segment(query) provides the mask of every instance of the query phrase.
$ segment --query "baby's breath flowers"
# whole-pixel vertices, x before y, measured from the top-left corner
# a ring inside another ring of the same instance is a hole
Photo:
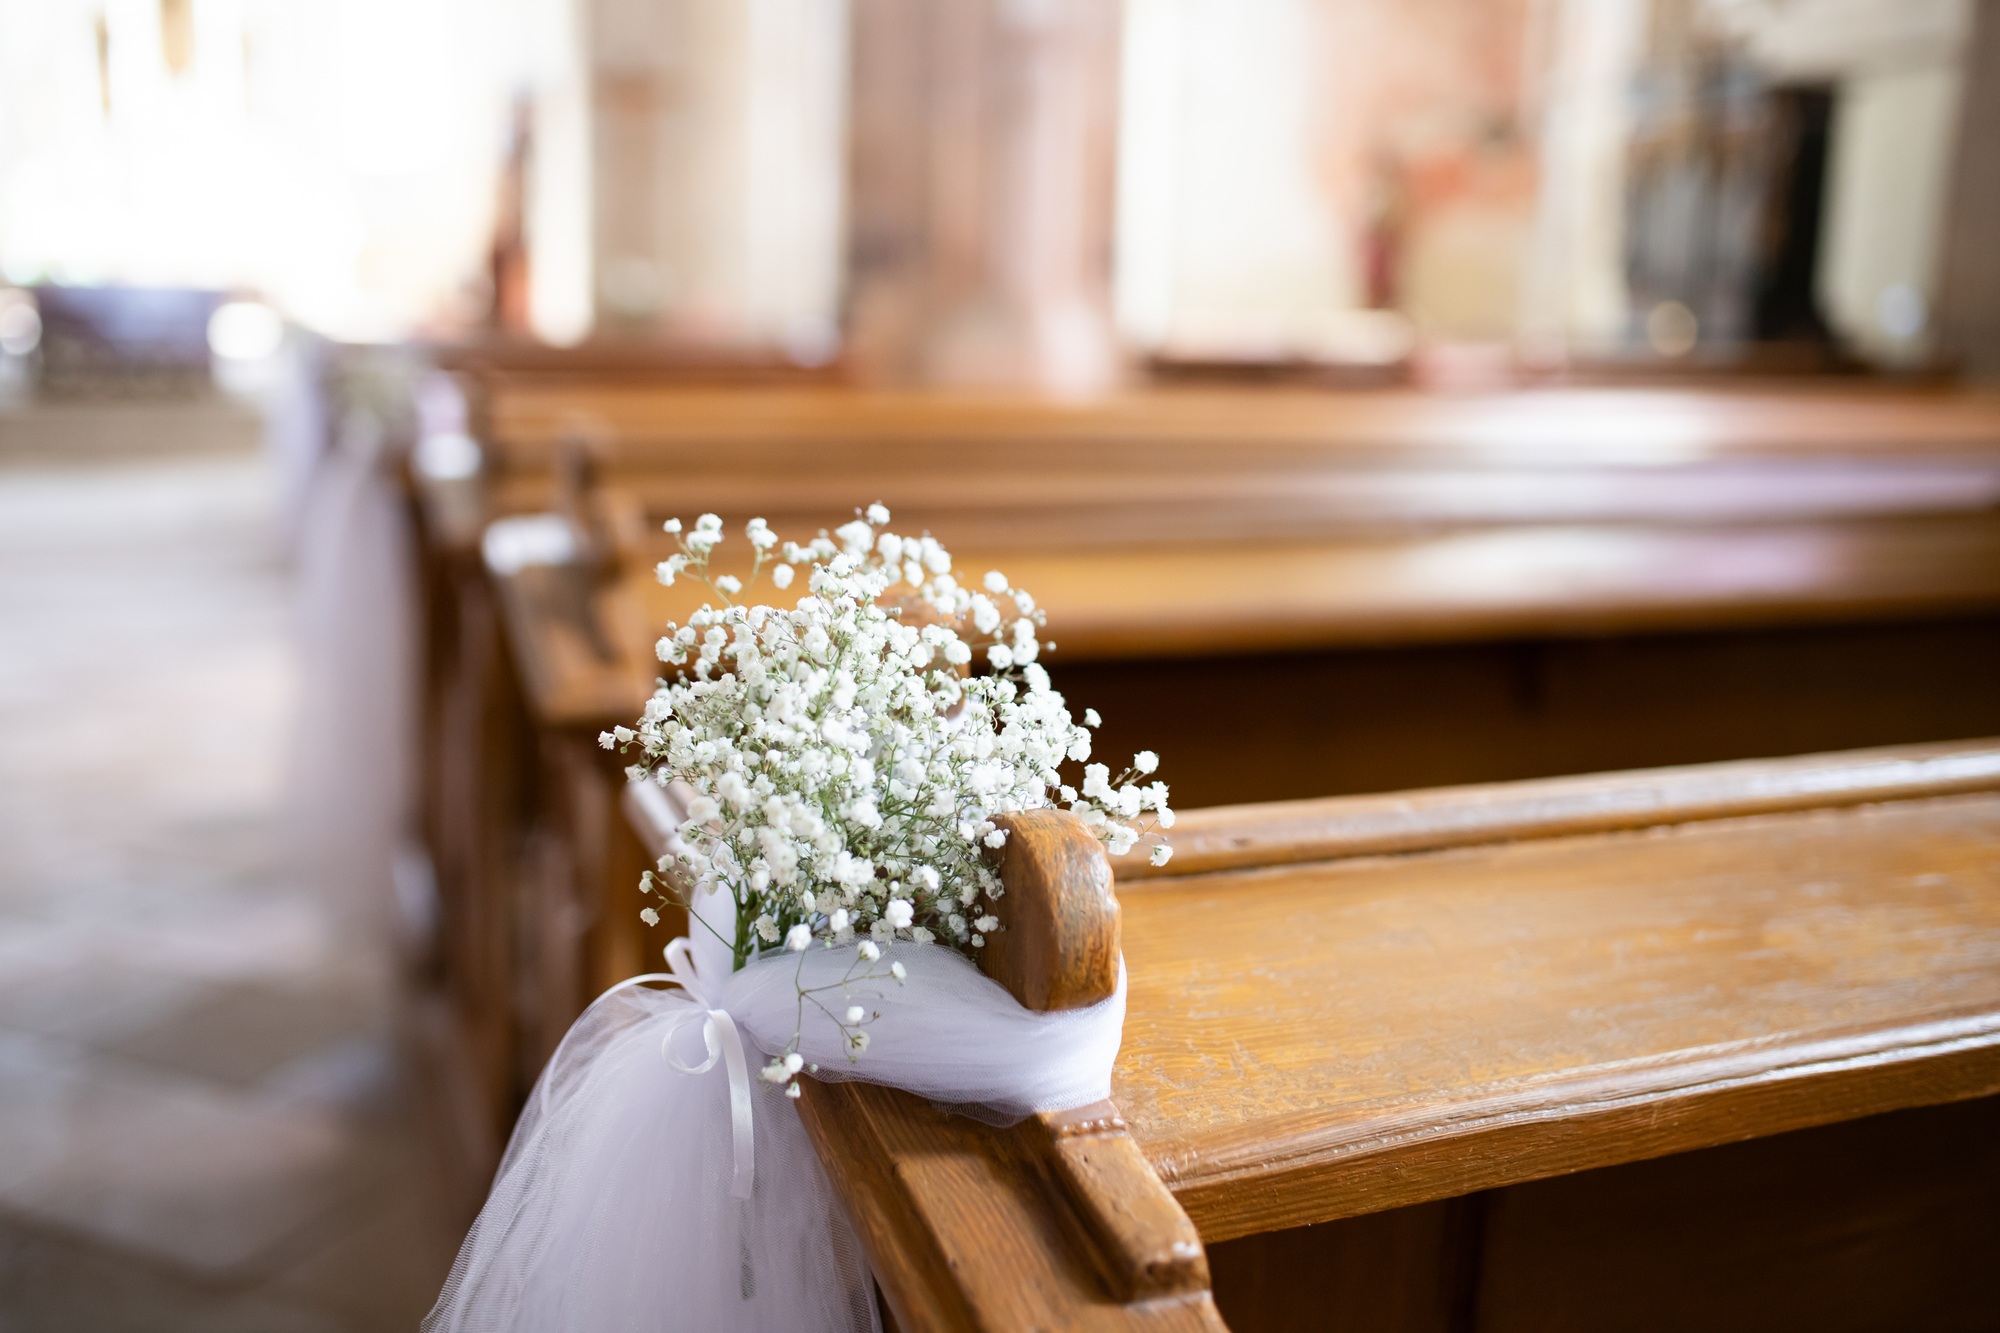
[[[1001,927],[992,910],[1004,891],[992,862],[1007,836],[995,816],[1058,804],[1074,811],[1117,856],[1149,840],[1156,865],[1171,853],[1156,831],[1174,823],[1165,783],[1138,781],[1158,768],[1157,756],[1145,750],[1116,778],[1104,763],[1087,763],[1080,788],[1061,784],[1059,765],[1090,759],[1094,709],[1076,725],[1042,665],[1044,616],[1029,594],[992,570],[972,589],[955,579],[950,554],[929,536],[906,538],[885,530],[890,513],[877,503],[853,521],[804,545],[779,540],[762,518],[745,525],[753,557],[748,584],[766,573],[780,591],[806,571],[807,591],[791,609],[737,602],[747,583],[732,575],[710,575],[711,555],[724,538],[720,518],[704,513],[689,531],[669,520],[680,551],[657,566],[661,582],[697,578],[718,597],[658,641],[657,654],[676,674],[660,683],[637,728],[618,727],[600,737],[605,747],[638,747],[632,775],[689,789],[680,851],[646,876],[644,888],[690,901],[713,890],[727,892],[735,902],[734,963],[739,968],[762,953],[852,946],[855,964],[837,988],[875,977],[883,943],[935,942],[972,953]],[[842,1028],[853,1056],[866,1049],[869,1012],[801,988],[800,995]],[[796,1092],[797,1051],[786,1051],[763,1076]]]

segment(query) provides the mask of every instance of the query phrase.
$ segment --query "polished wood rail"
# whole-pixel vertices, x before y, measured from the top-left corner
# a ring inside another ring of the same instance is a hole
[[[999,569],[1035,595],[1049,615],[1061,650],[1055,666],[1075,661],[1221,657],[1236,654],[1742,629],[1983,615],[2000,608],[2000,520],[1982,512],[1716,524],[1524,524],[1469,530],[1342,537],[1311,543],[1239,538],[1228,545],[1156,541],[1111,549],[1026,550],[1016,546],[955,546],[961,570]],[[700,585],[666,588],[635,579],[627,592],[648,625],[683,620],[702,601]]]
[[[523,337],[490,335],[469,340],[435,344],[425,349],[434,365],[470,380],[482,402],[498,394],[560,392],[581,385],[625,384],[657,391],[661,386],[772,385],[823,385],[838,381],[843,372],[837,365],[805,366],[766,349],[730,347],[670,338],[605,338],[568,346],[556,346]]]
[[[1533,780],[1491,785],[1192,810],[1181,815],[1173,831],[1174,859],[1162,868],[1135,857],[1118,863],[1118,879],[1128,881],[1295,863],[1436,850],[1485,843],[1642,829],[1715,818],[1841,807],[1924,796],[2000,791],[2000,742],[1958,741],[1817,755]]]
[[[1204,838],[1244,831],[1232,865],[1122,881],[1120,916],[1130,1005],[1111,1107],[1080,1115],[1121,1135],[1101,1177],[1050,1162],[1060,1124],[991,1131],[878,1089],[812,1087],[807,1122],[912,1328],[1125,1327],[1124,1319],[1183,1320],[1214,1263],[1216,1308],[1238,1328],[1324,1326],[1328,1300],[1381,1310],[1384,1284],[1414,1284],[1375,1328],[1757,1327],[1777,1301],[1810,1326],[1927,1326],[1973,1327],[2000,1314],[2000,1292],[1972,1269],[1925,1267],[1922,1257],[2000,1242],[2000,1217],[1972,1202],[2000,1188],[1986,1099],[2000,1092],[2000,740],[1303,805],[1288,812],[1278,841],[1269,809],[1204,813]],[[1706,1283],[1657,1308],[1620,1305],[1615,1286],[1581,1282],[1597,1304],[1581,1315],[1566,1283],[1529,1278],[1575,1264],[1649,1264],[1668,1252]],[[1687,1216],[1678,1180],[1721,1202],[1736,1181],[1796,1180],[1809,1162],[1840,1187],[1788,1213],[1767,1197]],[[1173,1264],[1175,1225],[1133,1173],[1144,1162],[1211,1248],[1203,1267]],[[1321,1283],[1289,1305],[1273,1269],[1245,1244],[1332,1264]],[[1577,1189],[1548,1193],[1555,1176],[1598,1182],[1593,1226],[1548,1228]],[[1338,1278],[1358,1251],[1387,1257],[1375,1271]],[[1154,1288],[1181,1294],[1165,1307],[1118,1297]],[[1445,1207],[1485,1221],[1469,1228],[1437,1221]],[[1749,1269],[1725,1257],[1746,1245],[1767,1257]],[[1841,1278],[1843,1264],[1870,1275],[1859,1294]],[[1157,1288],[1115,1274],[1162,1272]],[[1846,1251],[1815,1237],[1852,1235]]]
[[[999,856],[1001,878],[1007,889],[1002,931],[990,938],[980,955],[980,967],[1030,1011],[1051,1012],[1088,1006],[1109,998],[1115,993],[1120,957],[1119,907],[1112,891],[1112,872],[1103,846],[1073,814],[1046,809],[999,816],[994,821],[1010,835]]]
[[[684,619],[704,598],[699,585],[658,588],[649,572],[671,549],[658,524],[712,508],[734,524],[756,514],[795,534],[842,521],[859,498],[888,500],[903,531],[934,531],[971,571],[1000,566],[1050,613],[1058,672],[1112,663],[1696,633],[1716,635],[1990,618],[2000,609],[2000,397],[1823,391],[1783,394],[1562,391],[1462,400],[1406,394],[1151,393],[1087,404],[923,394],[645,389],[612,384],[515,386],[492,395],[483,414],[492,475],[420,484],[443,542],[467,540],[465,488],[480,486],[487,515],[559,507],[611,532],[623,573],[568,592],[544,631],[516,636],[537,717],[554,724],[607,725],[635,714],[657,670],[650,648],[661,623]],[[603,485],[585,502],[555,486],[556,461],[583,448],[601,454]],[[549,598],[528,588],[518,620]]]
[[[1150,391],[1085,402],[940,393],[867,393],[837,389],[646,386],[607,372],[596,376],[484,375],[468,381],[469,414],[485,463],[476,476],[417,474],[419,497],[473,495],[488,517],[547,508],[556,458],[579,446],[598,452],[622,481],[686,514],[712,508],[735,522],[759,512],[775,522],[842,515],[865,492],[959,545],[1113,542],[1231,537],[1311,539],[1344,524],[1739,518],[1991,507],[2000,430],[2000,396],[1824,388],[1775,391],[1534,391],[1482,396],[1274,391]],[[431,536],[469,547],[478,528],[438,521]],[[998,528],[979,522],[981,509],[1006,516]],[[466,506],[432,505],[441,521]],[[1646,483],[1618,488],[1621,474]]]
[[[1956,393],[1916,393],[1836,386],[1722,390],[1533,390],[1481,395],[1286,390],[1150,390],[1085,401],[940,392],[862,393],[834,389],[692,390],[609,383],[561,384],[543,380],[491,393],[477,406],[480,433],[498,453],[500,471],[540,469],[566,439],[586,430],[660,469],[711,467],[717,457],[754,449],[761,465],[812,471],[855,462],[854,450],[901,465],[944,451],[975,467],[983,453],[1029,447],[1045,458],[1155,466],[1179,448],[1204,456],[1218,442],[1229,442],[1237,468],[1334,456],[1541,464],[1588,459],[1644,464],[1712,457],[1783,457],[1794,454],[1990,453],[2000,396]]]

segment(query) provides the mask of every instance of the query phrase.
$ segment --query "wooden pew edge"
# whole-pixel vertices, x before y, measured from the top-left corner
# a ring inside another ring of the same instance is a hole
[[[1182,813],[1169,836],[1175,856],[1165,867],[1153,867],[1135,856],[1113,863],[1119,888],[1136,892],[1150,884],[1191,875],[1366,856],[1414,853],[1499,842],[1619,831],[1713,819],[2000,790],[2000,738],[1883,747],[1786,758],[1742,761],[1203,809]]]
[[[412,465],[406,469],[405,484],[421,524],[421,536],[424,546],[439,558],[476,560],[480,538],[493,507],[483,476],[437,478]]]
[[[1626,1075],[1589,1074],[1537,1096],[1469,1103],[1441,1117],[1433,1104],[1394,1122],[1318,1130],[1302,1115],[1289,1141],[1262,1124],[1257,1141],[1228,1148],[1206,1143],[1201,1162],[1177,1160],[1172,1143],[1153,1145],[1152,1162],[1209,1244],[1266,1231],[1371,1213],[1582,1171],[1682,1153],[1890,1112],[2000,1094],[2000,1013],[1974,1016],[1769,1052],[1762,1061],[1691,1061],[1635,1089]]]
[[[1055,1316],[1063,1326],[1142,1330],[1222,1329],[1208,1290],[1206,1257],[1197,1230],[1148,1165],[1110,1102],[1036,1116],[1005,1131],[945,1116],[912,1095],[864,1083],[807,1081],[799,1110],[902,1328],[982,1328],[972,1311],[991,1313],[993,1301],[1031,1300],[1037,1318]],[[1021,945],[981,964],[1028,1006],[1044,1011],[1094,1003],[1109,993],[1117,978],[1117,911],[1102,850],[1073,817],[1053,810],[1010,817],[1010,838],[1000,863],[1012,891],[1002,903],[1021,924]],[[648,854],[657,858],[675,849],[686,796],[675,789],[636,780],[626,784],[620,803]],[[1039,1271],[1024,1292],[1005,1264],[1031,1262]],[[945,1251],[953,1234],[990,1236],[993,1243]],[[950,1162],[944,1177],[918,1169],[924,1159]],[[1073,1261],[1087,1256],[1087,1273]]]
[[[1205,1255],[1195,1229],[1120,1129],[1082,1137],[1057,1132],[1058,1117],[1033,1117],[1006,1131],[947,1116],[910,1094],[866,1083],[807,1081],[798,1111],[864,1248],[898,1326],[912,1331],[1027,1327],[1123,1330],[1222,1330],[1209,1290]],[[1090,1179],[1074,1150],[1084,1138],[1116,1162]]]
[[[632,660],[617,631],[628,617],[622,615],[617,587],[594,588],[585,570],[571,565],[531,565],[515,571],[486,571],[496,590],[511,650],[518,663],[531,710],[541,725],[590,733],[637,720],[652,692],[652,682]]]

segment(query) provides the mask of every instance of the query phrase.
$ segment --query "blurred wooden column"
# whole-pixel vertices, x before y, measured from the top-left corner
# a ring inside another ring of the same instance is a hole
[[[2000,0],[1977,0],[1966,53],[1965,74],[1940,279],[1939,326],[1948,354],[1959,362],[1969,378],[1990,384],[2000,383]]]
[[[841,199],[846,17],[839,0],[581,0],[591,112],[592,284],[599,333],[781,348],[796,360],[813,365],[833,354],[841,272]]]
[[[849,350],[859,373],[874,382],[1088,393],[1114,385],[1121,370],[1111,319],[1111,264],[1120,0],[852,0],[849,199]]]

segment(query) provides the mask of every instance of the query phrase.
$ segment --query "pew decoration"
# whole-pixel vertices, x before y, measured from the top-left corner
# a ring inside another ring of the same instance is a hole
[[[829,535],[783,546],[762,519],[750,521],[748,578],[714,570],[721,521],[703,514],[659,571],[660,580],[697,579],[716,597],[658,642],[670,670],[639,721],[600,738],[637,755],[630,777],[667,788],[683,815],[674,845],[641,887],[687,907],[691,935],[668,946],[669,970],[614,986],[576,1022],[538,1083],[426,1331],[651,1328],[846,1330],[879,1328],[866,1261],[794,1108],[804,1076],[885,1083],[998,1125],[1108,1100],[1126,1002],[1105,853],[1126,855],[1145,842],[1162,865],[1174,816],[1150,751],[1117,776],[1089,758],[1094,711],[1077,725],[1041,664],[1043,618],[1030,596],[993,571],[973,590],[954,578],[950,554],[929,537],[899,538],[879,504]],[[1106,952],[1079,986],[1023,957],[1053,954],[1081,904],[1093,904]],[[1073,904],[1007,899],[1000,866],[1025,890],[1051,864],[1081,889]],[[808,590],[790,611],[738,600],[760,576],[782,591],[804,567]],[[1064,762],[1086,764],[1078,788],[1061,782]],[[1058,854],[1013,854],[1024,835]]]
[[[1059,767],[1091,758],[1090,727],[1075,723],[1041,663],[1043,614],[1029,595],[992,570],[976,592],[954,578],[950,554],[930,536],[908,540],[883,530],[890,513],[878,503],[830,536],[784,545],[760,518],[747,524],[752,583],[769,568],[774,587],[789,587],[796,566],[810,564],[809,591],[792,610],[738,603],[746,583],[712,568],[721,520],[704,514],[688,532],[670,520],[682,551],[658,567],[663,583],[690,576],[709,586],[722,606],[705,605],[659,640],[656,653],[681,676],[661,683],[637,728],[604,733],[602,744],[636,747],[643,757],[628,773],[687,793],[680,848],[645,877],[645,890],[677,898],[721,890],[734,902],[733,961],[737,969],[762,950],[848,949],[854,968],[833,989],[883,977],[905,980],[880,951],[889,942],[938,943],[975,955],[1000,925],[995,912],[1005,889],[992,863],[1009,836],[995,816],[1058,804],[1079,816],[1117,856],[1148,840],[1155,865],[1171,853],[1157,831],[1174,823],[1165,783],[1138,781],[1158,768],[1156,756],[1144,751],[1115,779],[1106,764],[1086,764],[1080,789],[1061,783]],[[842,1030],[850,1058],[870,1044],[868,1006],[801,987],[800,1003],[821,1011]],[[790,1087],[807,1062],[789,1042],[763,1071],[769,1081]],[[969,673],[976,655],[989,671]]]

